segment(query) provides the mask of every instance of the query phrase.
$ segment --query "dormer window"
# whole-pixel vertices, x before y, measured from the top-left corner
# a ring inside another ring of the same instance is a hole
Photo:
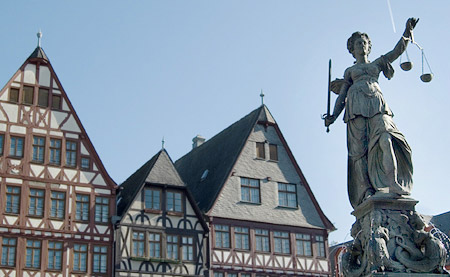
[[[256,158],[261,159],[265,159],[265,143],[263,142],[256,142]]]
[[[269,159],[272,161],[278,161],[278,152],[277,145],[275,144],[269,144]]]
[[[154,210],[158,211],[162,208],[160,207],[161,199],[161,191],[157,189],[153,189],[147,188],[144,191],[144,201],[145,209],[150,210]]]

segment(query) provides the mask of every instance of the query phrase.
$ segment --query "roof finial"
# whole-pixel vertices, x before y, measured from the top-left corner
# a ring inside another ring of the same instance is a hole
[[[38,42],[38,47],[41,47],[41,41],[42,33],[40,29],[38,33],[37,32]]]
[[[165,140],[163,135],[162,142],[162,148],[164,151],[165,147]]]
[[[264,105],[264,96],[265,96],[262,89],[261,90],[260,96],[261,98],[261,105]]]

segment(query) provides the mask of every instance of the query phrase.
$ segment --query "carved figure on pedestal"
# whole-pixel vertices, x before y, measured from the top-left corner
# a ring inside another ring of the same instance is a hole
[[[379,191],[387,191],[400,195],[409,195],[412,188],[412,176],[413,170],[411,158],[411,149],[402,133],[398,130],[392,119],[393,114],[384,99],[378,83],[378,76],[382,71],[386,78],[391,79],[394,72],[391,63],[403,53],[412,35],[412,31],[417,23],[417,19],[409,18],[403,35],[393,50],[371,62],[367,59],[371,49],[371,42],[367,34],[356,32],[348,39],[347,48],[356,60],[354,65],[346,69],[343,80],[332,83],[333,91],[339,91],[339,95],[336,101],[333,114],[325,118],[325,125],[328,126],[334,122],[345,107],[344,121],[347,125],[348,171],[348,191],[351,204],[356,207],[369,197]]]

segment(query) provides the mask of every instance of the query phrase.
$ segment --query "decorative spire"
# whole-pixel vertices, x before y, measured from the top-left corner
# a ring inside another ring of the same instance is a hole
[[[41,43],[42,33],[40,29],[38,33],[37,32],[38,42],[38,47],[41,47]]]
[[[264,105],[264,96],[265,96],[262,89],[261,90],[260,96],[261,98],[261,105]]]
[[[165,147],[165,140],[163,135],[162,142],[162,148],[164,151]]]

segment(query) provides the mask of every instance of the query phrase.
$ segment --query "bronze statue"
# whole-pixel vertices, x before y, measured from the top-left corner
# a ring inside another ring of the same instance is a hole
[[[348,39],[347,48],[356,60],[354,65],[346,69],[343,80],[333,81],[331,89],[339,94],[335,104],[333,114],[325,117],[325,126],[331,125],[345,108],[344,120],[347,124],[348,170],[348,191],[351,204],[354,208],[376,193],[388,193],[394,197],[398,195],[410,195],[413,184],[412,180],[413,168],[411,158],[411,149],[402,133],[398,130],[392,119],[393,115],[384,98],[378,83],[379,75],[381,71],[387,79],[392,79],[394,71],[391,64],[403,53],[412,37],[412,32],[419,19],[409,18],[403,35],[393,50],[371,62],[367,59],[371,49],[371,42],[367,34],[356,32]]]

